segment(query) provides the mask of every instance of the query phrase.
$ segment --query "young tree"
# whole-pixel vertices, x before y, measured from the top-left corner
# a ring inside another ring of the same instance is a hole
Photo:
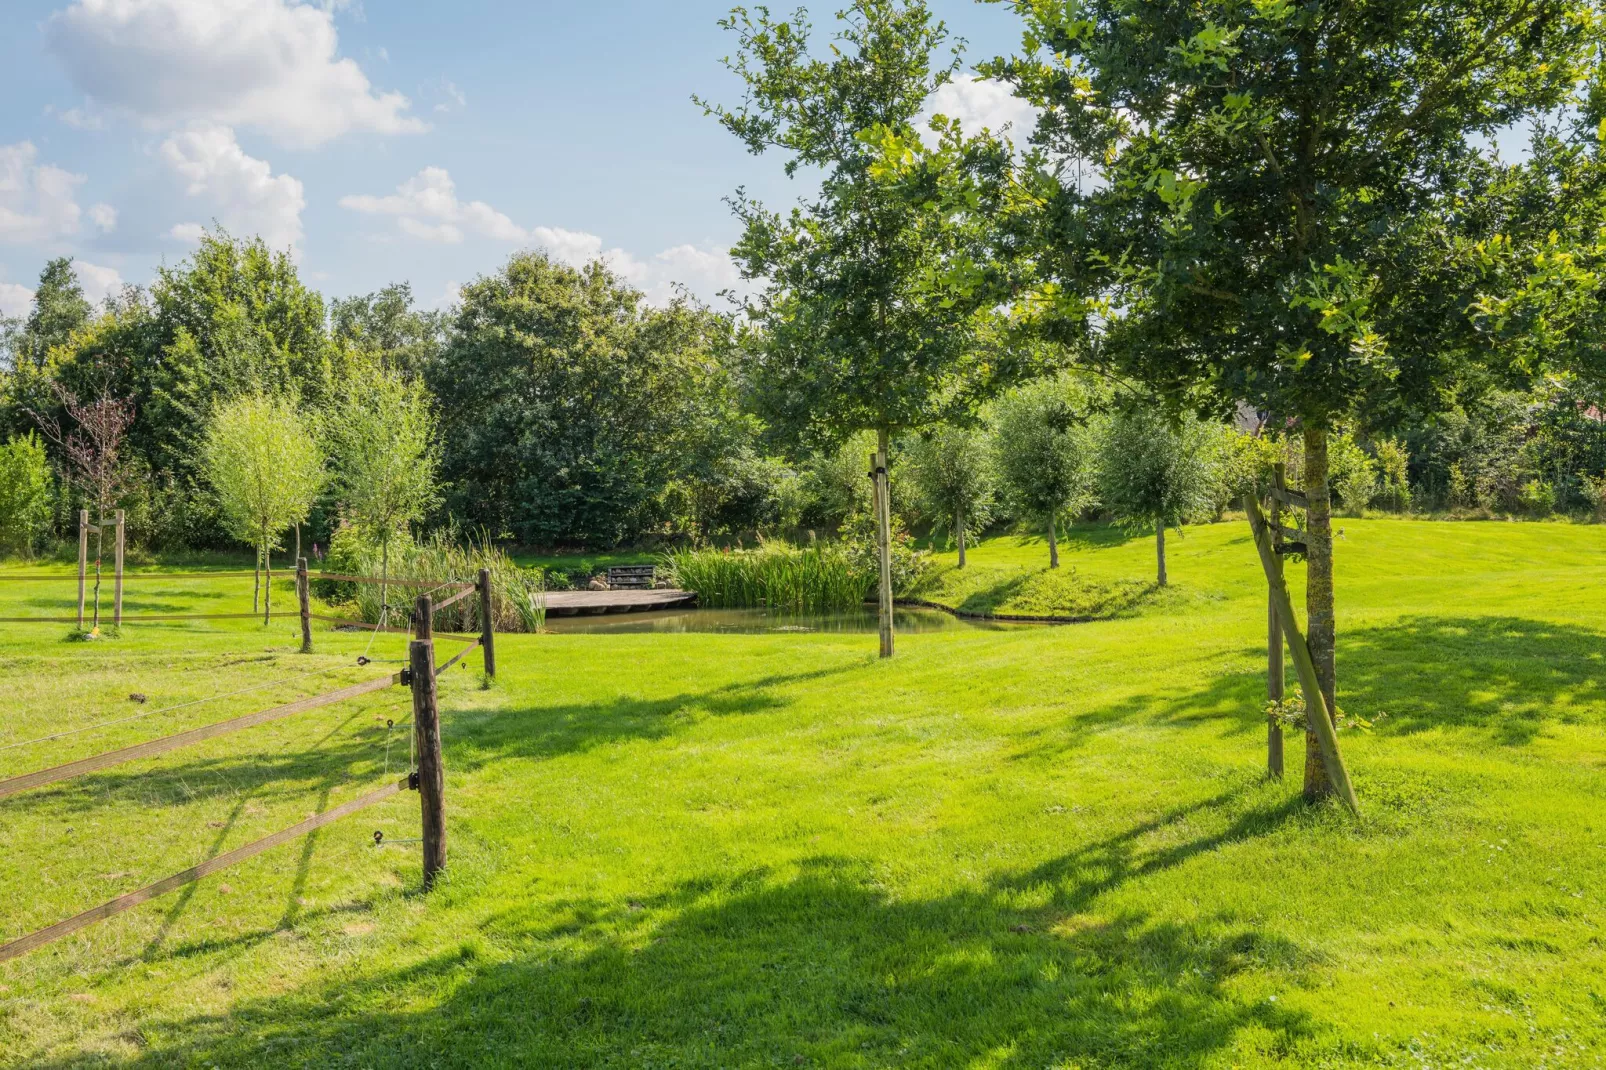
[[[254,547],[259,573],[258,588],[254,595],[254,610],[261,592],[265,625],[271,617],[271,553],[284,530],[305,520],[326,479],[322,452],[308,423],[300,417],[289,401],[259,393],[240,396],[217,407],[203,442],[202,461],[205,472],[217,496],[225,522],[233,534]]]
[[[1098,359],[1175,400],[1223,415],[1241,401],[1295,426],[1303,439],[1308,551],[1308,640],[1329,715],[1336,695],[1334,602],[1328,460],[1328,432],[1349,414],[1442,405],[1441,391],[1479,351],[1468,324],[1479,289],[1455,256],[1483,228],[1500,225],[1479,210],[1489,134],[1566,104],[1595,62],[1604,27],[1596,5],[1586,0],[1443,0],[1429,8],[1383,0],[1082,1],[1017,4],[1026,21],[1027,55],[991,67],[1045,112],[1038,129],[1043,156],[1026,210],[1035,219],[1043,303],[1059,306],[1070,326],[1096,329]],[[1306,797],[1331,793],[1314,728],[1307,737]],[[1093,173],[1099,182],[1065,181]]]
[[[364,536],[381,547],[381,607],[388,606],[388,567],[391,545],[396,534],[423,517],[439,498],[436,486],[437,456],[432,444],[435,422],[429,398],[420,383],[408,381],[393,373],[378,373],[352,384],[326,423],[326,435],[334,462],[335,488],[344,515]]]
[[[997,490],[997,483],[990,443],[982,431],[970,428],[944,426],[919,436],[911,446],[911,472],[924,509],[937,523],[946,525],[952,532],[958,551],[958,568],[966,567],[967,533],[984,531],[991,518]]]
[[[1095,502],[1095,442],[1088,423],[1087,398],[1077,386],[1065,378],[1030,383],[1004,396],[996,406],[995,462],[1005,497],[1016,512],[1043,525],[1047,534],[1051,569],[1060,567],[1057,528],[1061,516],[1069,519]]]
[[[53,492],[49,462],[42,442],[31,433],[21,437],[11,437],[0,450],[0,551],[29,555],[50,526]]]
[[[755,330],[751,376],[757,401],[772,427],[803,442],[837,444],[858,430],[874,431],[884,458],[893,434],[964,416],[991,393],[1003,369],[975,346],[977,316],[998,301],[985,286],[948,293],[932,283],[956,271],[985,276],[978,230],[945,208],[945,192],[961,186],[978,209],[985,208],[990,186],[979,178],[1004,165],[1009,153],[988,136],[966,139],[954,123],[933,122],[937,149],[928,149],[914,125],[935,91],[951,80],[959,61],[932,62],[948,35],[921,0],[855,0],[823,55],[812,54],[806,12],[781,22],[764,9],[736,9],[721,25],[739,37],[739,49],[727,65],[746,84],[747,96],[737,108],[703,105],[754,153],[781,150],[789,177],[803,167],[820,172],[818,194],[783,217],[737,193],[733,205],[746,230],[733,252],[745,278],[764,284],[748,311]],[[878,509],[882,656],[892,655],[889,509]]]
[[[1179,527],[1189,516],[1211,505],[1214,475],[1208,460],[1210,426],[1194,419],[1170,420],[1153,404],[1117,414],[1105,427],[1099,455],[1099,484],[1104,504],[1109,507],[1123,526],[1140,530],[1155,529],[1158,587],[1168,585],[1165,539],[1166,527]]]
[[[67,480],[97,520],[93,623],[98,628],[102,561],[106,528],[110,523],[110,515],[130,489],[131,469],[124,445],[135,415],[133,402],[103,393],[87,403],[59,383],[52,383],[53,392],[70,423],[65,427],[55,412],[33,412],[45,437],[61,450]]]

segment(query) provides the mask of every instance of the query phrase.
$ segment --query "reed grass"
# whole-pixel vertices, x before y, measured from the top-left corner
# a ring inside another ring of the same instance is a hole
[[[826,544],[798,547],[770,542],[755,550],[694,549],[669,553],[664,562],[677,587],[698,593],[699,604],[707,608],[766,608],[784,612],[809,613],[854,609],[862,605],[870,596],[876,581],[874,572],[860,567],[842,547]]]
[[[437,532],[416,543],[393,544],[390,555],[389,579],[430,581],[441,585],[431,593],[437,603],[456,593],[455,584],[476,582],[481,568],[490,570],[497,632],[538,633],[545,619],[544,577],[540,569],[521,569],[507,554],[484,538],[459,540],[450,532]],[[354,607],[359,620],[378,624],[382,611],[380,586],[376,584],[331,584],[333,597]],[[476,633],[481,629],[479,599],[471,596],[433,615],[433,628],[447,632]],[[406,610],[419,593],[430,593],[430,589],[391,587],[383,594],[390,607],[387,624],[406,624]],[[379,550],[359,547],[341,569],[378,577],[382,571]]]

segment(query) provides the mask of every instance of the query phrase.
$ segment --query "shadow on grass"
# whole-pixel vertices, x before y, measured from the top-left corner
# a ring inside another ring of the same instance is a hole
[[[1373,721],[1376,735],[1408,735],[1441,728],[1470,728],[1488,732],[1500,745],[1521,746],[1532,742],[1548,724],[1606,723],[1606,654],[1600,633],[1576,626],[1511,617],[1420,617],[1339,634],[1339,705],[1345,712]],[[1201,686],[1133,695],[1070,716],[1057,727],[1041,730],[1016,759],[1049,757],[1079,748],[1093,734],[1133,723],[1216,722],[1227,734],[1259,734],[1265,731],[1266,680],[1263,668],[1213,677]],[[1251,661],[1264,659],[1264,647],[1251,647],[1234,656]],[[1287,668],[1290,687],[1296,682],[1291,667]]]
[[[5,801],[9,811],[20,816],[71,814],[117,804],[150,808],[164,803],[186,804],[210,790],[219,795],[247,794],[271,802],[282,796],[305,794],[310,780],[326,791],[331,784],[379,779],[404,770],[408,752],[406,713],[395,714],[396,729],[387,729],[377,703],[355,710],[341,705],[342,719],[316,742],[264,748],[263,737],[235,736],[237,753],[219,757],[165,758],[154,770],[137,762],[18,795]],[[700,692],[686,691],[658,698],[620,697],[599,702],[443,712],[445,764],[450,775],[468,775],[490,763],[509,758],[552,758],[630,740],[657,740],[673,735],[700,717],[743,716],[783,708],[789,701],[778,689],[847,672],[858,666],[858,661],[826,669],[761,677]],[[405,690],[387,692],[392,702],[405,700]],[[393,752],[386,757],[387,738]]]
[[[234,1004],[227,1013],[152,1023],[138,1065],[351,1065],[772,1066],[776,1065],[1203,1066],[1250,1033],[1257,1052],[1285,1054],[1316,1031],[1304,1014],[1235,993],[1234,977],[1250,971],[1296,984],[1320,957],[1283,936],[1225,914],[1180,923],[1132,911],[1097,912],[1099,896],[1119,886],[1146,879],[1209,851],[1276,829],[1292,803],[1240,809],[1231,793],[1174,810],[1043,865],[932,898],[893,898],[865,861],[829,856],[806,859],[782,873],[761,869],[619,901],[584,899],[537,905],[499,902],[475,939],[396,968],[318,981],[285,995]],[[1218,830],[1173,843],[1195,821]]]

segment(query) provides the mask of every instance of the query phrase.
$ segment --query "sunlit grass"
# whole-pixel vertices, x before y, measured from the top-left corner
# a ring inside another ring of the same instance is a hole
[[[450,878],[422,897],[415,846],[372,847],[372,832],[417,836],[417,798],[407,795],[0,968],[0,1062],[17,1065],[908,1066],[1592,1066],[1606,1053],[1606,847],[1605,529],[1578,526],[1341,520],[1338,566],[1342,705],[1378,727],[1343,739],[1365,812],[1361,823],[1297,800],[1302,748],[1290,745],[1288,783],[1263,781],[1264,590],[1241,523],[1193,529],[1171,543],[1173,591],[1103,623],[903,636],[890,663],[867,635],[502,636],[497,686],[479,692],[474,671],[455,672],[444,691]],[[0,938],[20,934],[370,789],[405,762],[405,693],[399,690],[0,803]],[[288,622],[129,627],[115,642],[65,644],[65,629],[0,626],[0,744],[124,715],[136,689],[158,705],[311,667],[352,680],[366,636],[319,632],[320,655],[302,660]],[[0,776],[199,724],[323,686],[310,681],[0,756]],[[1065,569],[1110,585],[1152,580],[1152,540],[1073,532]],[[250,602],[246,582],[132,587],[130,596],[182,606]],[[1047,549],[1012,536],[973,549],[976,570],[1040,567]],[[47,592],[0,584],[0,615]],[[371,656],[399,658],[403,637],[376,638]]]

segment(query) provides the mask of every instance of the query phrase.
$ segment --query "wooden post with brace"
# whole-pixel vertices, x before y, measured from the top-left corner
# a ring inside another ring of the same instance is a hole
[[[433,887],[437,875],[446,865],[446,834],[443,803],[444,781],[432,630],[433,602],[429,595],[420,595],[415,606],[415,637],[409,648],[409,680],[413,701],[415,747],[417,755],[416,784],[421,802],[423,854],[423,886],[426,891]]]
[[[1268,641],[1267,686],[1268,700],[1279,705],[1285,697],[1284,641],[1278,614],[1276,597],[1268,583]],[[1281,780],[1284,773],[1284,744],[1282,728],[1275,712],[1268,714],[1267,769],[1270,779]],[[1282,501],[1275,492],[1270,503],[1270,524],[1276,549],[1281,550],[1280,522]],[[1274,465],[1274,487],[1277,492],[1286,492],[1286,463],[1279,462]],[[1277,566],[1280,574],[1283,565],[1279,556]]]
[[[494,610],[492,580],[490,570],[483,568],[479,570],[477,583],[482,625],[481,645],[483,657],[484,672],[488,680],[494,680],[496,673],[494,638]]]

